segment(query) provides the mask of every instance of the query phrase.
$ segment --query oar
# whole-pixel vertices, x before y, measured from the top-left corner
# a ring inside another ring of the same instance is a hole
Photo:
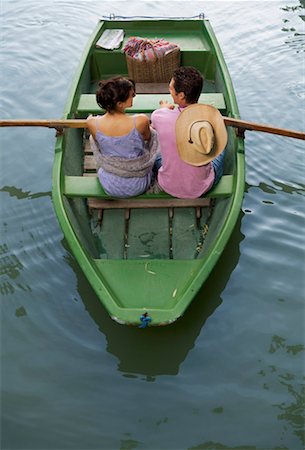
[[[0,127],[17,127],[21,126],[25,127],[29,126],[33,127],[37,126],[38,127],[45,127],[58,129],[59,128],[86,128],[87,124],[86,120],[74,119],[69,119],[61,120],[55,119],[53,120],[0,120]]]
[[[238,129],[242,136],[245,130],[254,131],[258,131],[263,132],[290,137],[298,139],[305,140],[305,132],[298,131],[287,129],[274,127],[269,125],[260,124],[246,121],[238,119],[228,118],[230,117],[224,117],[224,121],[227,126],[232,126]]]
[[[274,134],[298,139],[305,140],[305,132],[298,131],[276,127],[268,125],[251,122],[227,117],[223,117],[226,125],[237,128],[240,136],[243,136],[245,130],[256,131]],[[83,119],[67,119],[65,120],[0,120],[0,127],[32,126],[46,127],[58,129],[67,128],[87,128],[87,122]]]

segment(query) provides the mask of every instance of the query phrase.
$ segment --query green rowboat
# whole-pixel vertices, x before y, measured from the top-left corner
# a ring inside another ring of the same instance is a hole
[[[203,198],[194,200],[175,199],[165,193],[155,194],[145,194],[132,199],[112,199],[105,194],[97,178],[94,159],[90,151],[86,129],[70,128],[57,136],[53,171],[53,200],[56,213],[65,237],[75,258],[110,316],[119,323],[135,325],[163,325],[172,323],[182,315],[206,280],[219,258],[230,237],[239,216],[244,190],[245,164],[243,138],[237,136],[233,128],[228,127],[228,141],[224,175],[218,185]],[[204,87],[199,102],[215,105],[226,117],[238,119],[239,113],[230,76],[221,51],[209,21],[204,19],[172,20],[108,20],[99,22],[84,52],[65,107],[63,119],[86,119],[89,114],[102,114],[95,100],[97,81],[117,74],[128,75],[127,63],[122,48],[130,35],[152,38],[159,37],[177,43],[181,50],[181,66],[195,66],[205,77]],[[158,108],[160,98],[170,100],[167,86],[162,83],[137,83],[137,95],[130,113],[142,112],[148,114]],[[124,41],[118,49],[108,50],[95,46],[106,29],[124,29]]]

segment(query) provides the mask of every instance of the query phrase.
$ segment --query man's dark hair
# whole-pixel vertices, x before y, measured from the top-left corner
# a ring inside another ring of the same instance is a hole
[[[173,72],[174,88],[177,93],[184,92],[186,101],[191,104],[197,102],[200,96],[202,90],[204,78],[199,71],[193,67],[180,67]]]

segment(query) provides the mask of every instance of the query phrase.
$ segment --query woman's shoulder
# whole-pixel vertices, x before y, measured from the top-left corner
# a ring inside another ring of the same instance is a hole
[[[148,117],[144,114],[137,114],[133,116],[134,118],[135,127],[142,136],[144,140],[148,140],[150,137],[150,121]]]
[[[138,126],[147,126],[149,123],[149,119],[145,114],[141,113],[142,114],[136,114],[133,116],[136,124]]]
[[[93,116],[91,113],[87,118],[86,120],[88,124],[91,124],[97,120],[98,116]]]
[[[97,125],[98,116],[89,115],[86,120],[87,123],[87,127],[90,133],[95,135],[95,133]]]

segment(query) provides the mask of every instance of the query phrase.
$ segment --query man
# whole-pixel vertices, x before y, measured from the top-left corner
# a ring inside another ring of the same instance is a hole
[[[205,162],[200,165],[194,165],[186,158],[182,159],[177,148],[176,131],[176,122],[181,113],[188,107],[197,103],[201,93],[203,85],[203,78],[199,71],[192,67],[180,67],[174,71],[174,73],[169,85],[169,90],[174,103],[179,106],[177,108],[165,101],[160,101],[160,109],[156,110],[152,113],[151,120],[152,127],[157,131],[159,136],[162,164],[158,172],[157,180],[161,189],[175,197],[182,198],[196,198],[201,196],[210,189],[218,181],[222,174],[223,169],[224,151],[220,154],[211,162]],[[221,150],[226,146],[226,140],[224,146]]]

